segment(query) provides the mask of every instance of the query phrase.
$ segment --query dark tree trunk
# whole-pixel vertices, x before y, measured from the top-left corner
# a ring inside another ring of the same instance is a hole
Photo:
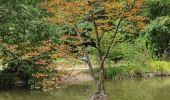
[[[96,86],[97,89],[95,93],[89,96],[88,100],[108,100],[108,97],[106,93],[105,92],[104,79],[104,61],[103,63],[102,59],[100,59],[100,74],[99,79],[97,83],[97,88]]]

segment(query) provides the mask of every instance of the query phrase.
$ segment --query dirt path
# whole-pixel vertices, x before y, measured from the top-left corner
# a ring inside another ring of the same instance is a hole
[[[74,84],[87,81],[92,81],[93,80],[89,73],[88,72],[88,66],[82,65],[75,65],[75,66],[71,68],[67,68],[66,70],[71,73],[69,74],[71,75],[67,75],[63,80],[64,83],[69,83]]]
[[[87,73],[80,72],[78,71],[74,71],[69,77],[68,76],[66,80],[65,78],[63,82],[66,83],[75,84],[87,81],[92,81],[93,80],[91,76]]]

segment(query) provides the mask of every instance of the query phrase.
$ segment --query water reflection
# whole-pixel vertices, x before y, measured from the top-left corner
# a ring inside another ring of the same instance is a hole
[[[111,100],[170,100],[170,78],[157,78],[153,79],[149,79],[133,80],[121,80],[107,81],[105,85],[106,85],[106,89],[109,96]],[[0,93],[0,100],[86,100],[86,99],[90,93],[92,93],[94,89],[94,85],[92,85],[92,82],[85,82],[87,83],[76,84],[63,86],[62,88],[58,89],[54,92],[48,92],[36,91],[32,91],[24,89],[19,89],[5,90],[1,90]]]

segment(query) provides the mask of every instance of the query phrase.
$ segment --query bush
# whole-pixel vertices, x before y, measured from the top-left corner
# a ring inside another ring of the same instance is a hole
[[[123,67],[125,66],[120,66],[122,67],[107,67],[105,70],[105,77],[109,79],[112,79],[113,77],[118,75],[127,73],[125,68]]]
[[[110,67],[105,67],[105,71],[104,75],[106,79],[112,79],[117,76],[120,75],[124,75],[129,73],[130,71],[130,67],[126,66],[118,66],[112,67],[108,66]],[[97,68],[95,69],[96,77],[97,78],[99,78],[99,69]]]
[[[115,78],[113,79],[128,77],[142,77],[149,72],[149,73],[158,72],[165,73],[169,73],[170,71],[170,62],[162,61],[151,61],[148,63],[140,66],[136,65],[136,67],[134,64],[130,64],[126,66],[125,65],[123,66],[113,66],[105,67],[105,73],[104,75],[106,79],[111,79]],[[100,72],[99,68],[96,68],[95,71],[97,78],[99,77],[99,70]]]
[[[166,72],[170,72],[170,62],[162,61],[154,61],[150,62],[150,64],[151,68],[155,71]]]

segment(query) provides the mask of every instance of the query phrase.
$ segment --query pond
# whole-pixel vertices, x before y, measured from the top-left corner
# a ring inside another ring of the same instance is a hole
[[[156,78],[152,79],[137,79],[139,80],[134,79],[122,80],[117,80],[107,81],[105,85],[106,85],[106,89],[109,96],[110,100],[170,100],[170,78]],[[94,91],[94,87],[93,82],[83,82],[85,83],[78,84],[66,85],[61,88],[56,90],[57,91],[49,92],[35,91],[24,89],[16,89],[4,90],[0,90],[0,100],[86,100],[86,99],[90,93],[91,93]]]

